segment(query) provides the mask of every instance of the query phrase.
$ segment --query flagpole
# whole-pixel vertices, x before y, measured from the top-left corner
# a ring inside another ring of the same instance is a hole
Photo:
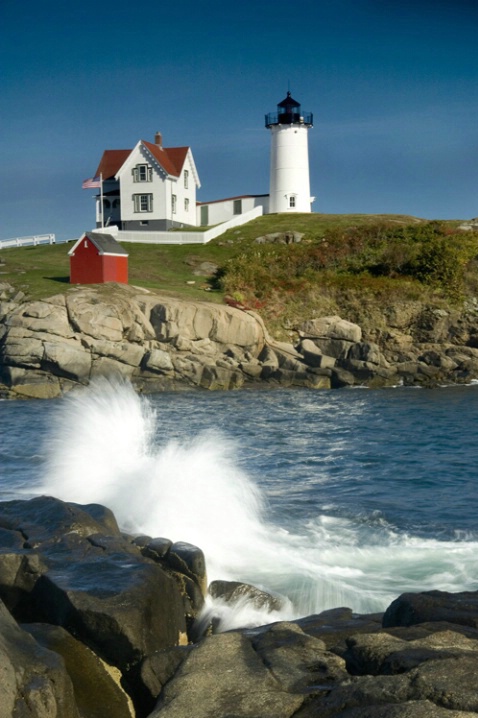
[[[104,213],[103,192],[103,184],[102,173],[100,173],[100,198],[101,218],[101,228],[104,228]]]

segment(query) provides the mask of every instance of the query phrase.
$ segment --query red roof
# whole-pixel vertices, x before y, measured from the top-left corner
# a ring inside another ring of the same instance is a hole
[[[124,163],[131,152],[131,150],[105,150],[95,175],[97,178],[101,173],[104,181],[105,180],[113,178]]]
[[[169,175],[179,176],[183,167],[189,147],[162,148],[157,145],[144,141],[143,140],[143,145],[152,153],[162,167],[167,171]]]
[[[141,142],[148,150],[168,174],[174,176],[180,176],[189,147],[184,147],[162,148],[157,145],[144,141]],[[113,179],[133,150],[105,150],[95,175],[95,177],[102,174],[103,180]]]

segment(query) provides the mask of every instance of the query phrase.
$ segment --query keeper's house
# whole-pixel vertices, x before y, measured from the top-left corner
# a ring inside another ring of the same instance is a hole
[[[177,227],[197,226],[196,201],[196,191],[201,186],[191,150],[188,146],[168,148],[162,147],[162,138],[159,132],[155,135],[155,144],[140,140],[132,150],[105,150],[93,180],[85,181],[84,186],[99,187],[101,191],[96,198],[96,228],[114,225],[121,230],[162,231]]]
[[[69,252],[70,260],[70,284],[93,284],[111,282],[128,283],[128,252],[109,234],[86,232],[75,244]]]

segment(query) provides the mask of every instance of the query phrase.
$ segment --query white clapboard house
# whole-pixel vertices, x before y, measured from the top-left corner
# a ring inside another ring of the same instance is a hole
[[[196,191],[201,186],[191,149],[187,147],[163,148],[161,133],[156,133],[154,144],[141,139],[132,150],[105,150],[102,157],[94,178],[83,183],[84,188],[99,188],[100,192],[96,198],[96,227],[116,226],[121,230],[130,230],[159,231],[179,227],[197,225],[196,204]]]

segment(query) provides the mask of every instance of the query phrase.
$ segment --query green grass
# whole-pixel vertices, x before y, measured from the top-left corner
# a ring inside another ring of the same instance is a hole
[[[222,301],[222,292],[204,292],[208,285],[205,277],[195,276],[194,271],[204,261],[220,264],[231,256],[229,245],[167,246],[124,243],[129,255],[129,284],[186,298],[213,301]],[[69,280],[70,265],[68,253],[73,244],[65,244],[6,249],[0,250],[0,283],[7,282],[31,299],[40,299],[68,291],[71,287]],[[194,285],[187,284],[188,281],[195,281]]]
[[[464,263],[459,278],[469,295],[478,293],[476,258],[478,254],[478,236],[474,233],[455,234],[459,220],[440,223],[441,254],[436,253],[433,235],[431,241],[432,256],[423,253],[424,242],[433,229],[428,221],[405,215],[328,215],[311,213],[267,215],[229,231],[206,245],[151,245],[124,243],[129,255],[129,284],[185,299],[222,302],[226,293],[260,312],[276,338],[286,338],[301,319],[325,313],[338,313],[360,323],[380,311],[394,303],[420,300],[442,305],[454,299],[446,290],[452,279],[457,258]],[[71,244],[0,250],[0,283],[5,280],[32,300],[70,291],[68,254]],[[256,244],[255,239],[266,234],[296,230],[304,235],[302,242],[294,245]],[[207,277],[197,276],[193,272],[203,262],[210,262],[223,269],[223,276],[215,282],[213,292]],[[446,275],[441,271],[445,260],[450,271]],[[462,292],[458,283],[455,298]]]
[[[255,238],[268,233],[293,230],[306,233],[309,237],[316,236],[329,228],[375,222],[381,215],[342,215],[298,214],[293,217],[289,215],[266,215],[240,227],[232,229],[206,245],[143,245],[128,243],[124,245],[129,254],[129,282],[134,285],[186,298],[222,302],[223,292],[205,292],[203,287],[207,286],[206,279],[194,275],[195,266],[205,261],[221,265],[234,256],[243,248],[253,243]],[[68,252],[73,245],[67,244],[5,249],[0,250],[0,282],[6,281],[32,299],[39,299],[69,291],[69,261]],[[188,285],[187,281],[195,281],[196,285]],[[406,219],[396,216],[399,221]]]

